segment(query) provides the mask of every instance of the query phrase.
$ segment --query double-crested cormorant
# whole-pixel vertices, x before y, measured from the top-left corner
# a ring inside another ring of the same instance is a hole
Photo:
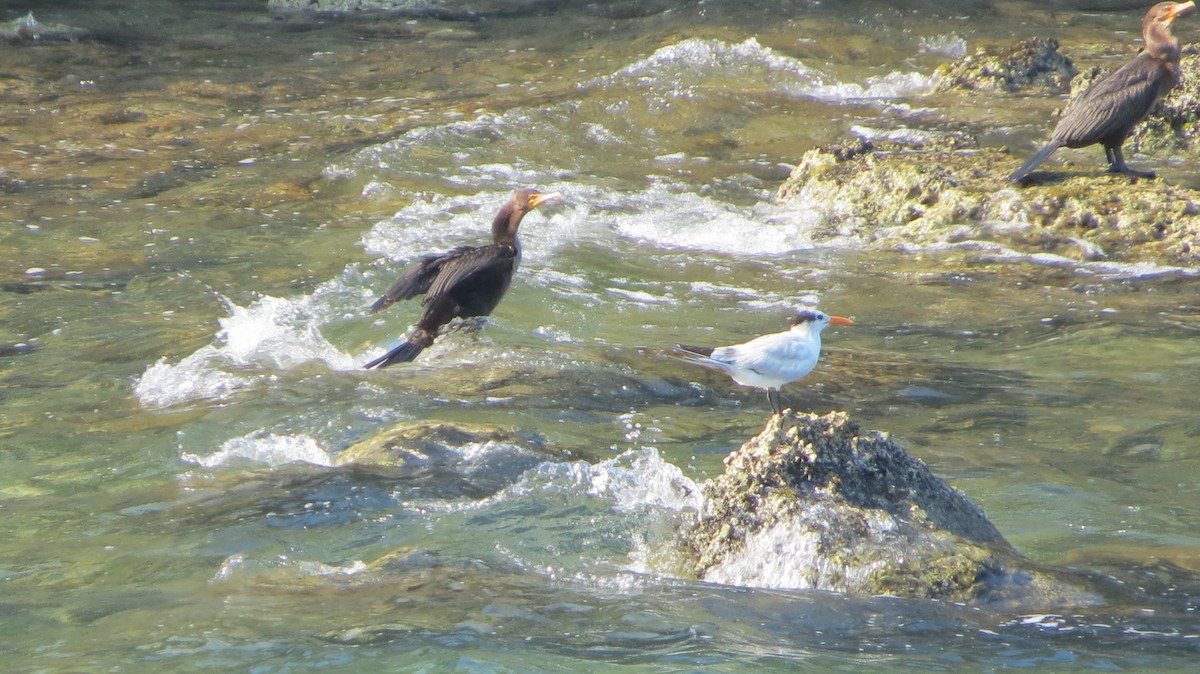
[[[764,335],[741,344],[715,348],[678,344],[676,355],[688,361],[716,369],[728,374],[740,385],[765,389],[773,412],[781,413],[783,409],[779,388],[808,374],[816,364],[820,355],[822,331],[831,324],[848,326],[854,322],[848,318],[828,315],[816,309],[802,309],[789,319],[790,330]]]
[[[1135,171],[1126,165],[1121,148],[1133,127],[1145,117],[1158,99],[1177,85],[1180,79],[1180,49],[1178,40],[1170,32],[1174,20],[1196,8],[1193,0],[1184,3],[1162,2],[1153,6],[1143,20],[1142,28],[1145,50],[1132,61],[1094,83],[1070,104],[1055,128],[1050,141],[1008,178],[1008,182],[1021,183],[1059,147],[1080,148],[1102,143],[1109,163],[1109,171],[1140,177],[1153,177],[1155,173]]]
[[[423,295],[424,314],[407,340],[384,355],[366,364],[365,368],[386,367],[394,363],[411,361],[424,349],[432,344],[440,328],[456,317],[486,316],[492,312],[507,291],[521,257],[521,248],[517,235],[518,226],[527,213],[547,201],[560,197],[560,193],[543,193],[527,188],[518,191],[500,210],[492,224],[493,243],[482,246],[461,246],[444,253],[424,256],[386,291],[369,309],[374,314],[399,301]]]

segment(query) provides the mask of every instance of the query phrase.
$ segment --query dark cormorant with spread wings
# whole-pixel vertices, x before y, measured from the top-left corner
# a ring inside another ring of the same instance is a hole
[[[369,309],[374,314],[400,301],[423,295],[424,313],[407,340],[380,357],[366,364],[365,368],[383,368],[395,363],[411,361],[434,341],[441,327],[457,317],[488,316],[506,293],[520,261],[521,251],[517,230],[524,216],[538,206],[561,195],[557,193],[544,193],[528,188],[518,191],[500,210],[492,224],[492,244],[480,246],[461,246],[444,253],[424,256],[386,291]]]

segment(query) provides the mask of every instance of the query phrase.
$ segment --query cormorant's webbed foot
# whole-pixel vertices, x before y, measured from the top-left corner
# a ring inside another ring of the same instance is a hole
[[[461,331],[467,334],[474,334],[482,331],[488,321],[487,316],[476,316],[464,318],[452,325],[442,333],[445,334]]]
[[[1119,166],[1115,165],[1111,165],[1108,170],[1111,173],[1117,173],[1137,178],[1151,179],[1156,178],[1157,174],[1153,171],[1140,171],[1133,169],[1127,165],[1123,164]]]

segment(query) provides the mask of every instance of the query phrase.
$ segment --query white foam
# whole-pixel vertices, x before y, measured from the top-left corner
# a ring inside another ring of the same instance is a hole
[[[799,520],[785,519],[748,534],[740,547],[706,572],[705,579],[711,582],[748,587],[787,589],[817,589],[858,592],[866,588],[873,573],[880,568],[901,564],[902,560],[885,557],[871,563],[849,568],[828,558],[822,525],[826,523],[819,512],[813,512]],[[859,524],[870,530],[869,537],[883,536],[895,529],[895,522],[890,515],[875,513],[864,518]]]
[[[854,125],[848,130],[854,135],[866,140],[875,141],[883,140],[903,143],[916,144],[934,140],[944,136],[943,134],[905,127],[877,128],[858,125]]]
[[[727,89],[729,82],[752,83],[758,88],[796,97],[838,102],[860,99],[888,99],[925,93],[935,84],[934,78],[923,74],[894,72],[881,77],[870,77],[863,83],[843,82],[794,58],[763,46],[753,37],[735,44],[713,39],[690,38],[659,49],[649,56],[606,76],[587,81],[583,86],[588,87],[630,84],[658,90],[675,97],[690,97],[706,90],[717,91]]]
[[[204,399],[217,401],[227,399],[236,391],[250,385],[259,378],[238,375],[218,369],[221,362],[225,360],[219,348],[209,345],[202,348],[173,365],[163,358],[151,365],[135,383],[134,394],[142,404],[150,407],[163,408],[193,400]]]
[[[612,248],[612,232],[665,247],[744,255],[775,255],[814,248],[813,231],[826,228],[823,211],[762,201],[749,206],[732,204],[665,181],[655,181],[641,190],[623,191],[579,184],[553,183],[542,187],[565,193],[561,201],[530,213],[522,227],[523,275],[533,283],[586,286],[581,280],[560,274],[537,281],[536,274],[551,272],[537,268],[551,262],[560,248],[588,241]],[[398,260],[412,260],[427,253],[448,250],[459,245],[476,245],[488,239],[490,222],[500,204],[512,193],[487,191],[475,195],[417,200],[373,227],[361,240],[366,251]]]
[[[766,310],[776,309],[793,310],[798,306],[817,306],[820,302],[821,297],[818,293],[799,289],[799,281],[796,289],[786,288],[781,292],[776,292],[766,289],[761,290],[753,288],[729,286],[700,281],[689,283],[689,293],[705,296],[710,301],[714,298],[724,298],[723,306],[735,311],[743,311],[747,308]]]
[[[182,460],[211,469],[216,468],[237,460],[242,460],[269,466],[275,466],[291,463],[306,463],[319,466],[332,466],[332,458],[318,443],[315,439],[307,435],[291,435],[265,434],[256,432],[225,441],[217,451],[206,456],[190,453],[182,454]]]
[[[700,486],[685,476],[678,467],[663,460],[655,448],[642,448],[628,451],[617,457],[589,467],[585,479],[580,482],[590,496],[611,499],[618,511],[626,512],[649,507],[674,511],[698,510],[702,502]]]
[[[208,583],[214,585],[231,581],[239,577],[247,577],[268,572],[286,571],[303,578],[310,577],[320,577],[353,576],[369,569],[368,564],[359,560],[354,560],[344,565],[333,565],[317,561],[294,560],[286,556],[280,556],[276,558],[255,560],[248,559],[245,553],[237,553],[226,558]]]
[[[830,102],[862,102],[874,100],[883,101],[920,95],[930,92],[937,82],[936,77],[914,72],[893,72],[886,75],[869,77],[864,84],[850,83],[838,83],[815,88],[810,92],[802,94]]]
[[[747,207],[727,203],[689,191],[682,191],[656,183],[643,192],[623,195],[627,207],[611,215],[614,227],[621,234],[667,246],[727,253],[752,255],[779,254],[812,247],[811,225],[800,218],[780,218],[788,213],[766,202]]]
[[[134,393],[142,404],[151,407],[166,407],[194,400],[224,400],[238,390],[254,384],[275,371],[290,369],[307,362],[320,362],[335,370],[350,370],[356,367],[356,359],[334,347],[320,332],[320,326],[335,309],[325,297],[332,292],[346,291],[344,284],[337,280],[325,284],[314,295],[283,298],[264,296],[245,308],[224,299],[230,314],[219,320],[220,328],[216,336],[216,344],[205,346],[173,365],[164,358],[150,366],[134,385]]]
[[[658,294],[642,291],[625,289],[614,287],[610,287],[605,290],[611,295],[622,299],[622,305],[626,306],[633,305],[640,305],[644,307],[667,304],[674,304],[674,300],[668,295]]]
[[[693,510],[700,508],[701,498],[699,485],[685,476],[679,468],[663,460],[655,448],[649,447],[625,452],[614,458],[594,464],[584,461],[565,463],[544,463],[531,470],[517,483],[498,496],[502,498],[521,496],[540,491],[583,493],[590,497],[608,500],[618,512],[626,513],[646,508],[664,509],[672,511]]]
[[[471,502],[419,503],[420,508],[452,512],[489,508],[500,502],[524,501],[537,494],[555,494],[580,495],[609,501],[617,512],[628,513],[649,508],[672,511],[697,510],[702,502],[699,485],[685,476],[679,468],[663,460],[655,448],[649,447],[625,452],[614,458],[594,464],[585,461],[565,462],[543,462],[525,472],[520,479],[489,498]]]
[[[971,250],[979,252],[984,261],[1012,263],[1021,262],[1042,266],[1067,269],[1078,274],[1093,276],[1106,281],[1127,280],[1141,280],[1171,277],[1192,277],[1200,275],[1200,270],[1194,268],[1160,264],[1151,262],[1124,262],[1101,260],[1080,260],[1053,253],[1038,252],[1030,253],[1019,251],[995,242],[972,240],[926,246],[923,250]]]
[[[922,52],[934,53],[944,55],[954,59],[962,59],[966,54],[968,47],[964,38],[952,34],[921,37],[918,48]]]

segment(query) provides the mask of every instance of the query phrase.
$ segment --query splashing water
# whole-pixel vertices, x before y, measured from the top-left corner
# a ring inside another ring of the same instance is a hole
[[[209,469],[218,468],[239,460],[273,467],[290,463],[305,463],[318,466],[332,466],[332,459],[313,437],[305,435],[283,435],[254,433],[231,439],[223,443],[217,451],[206,456],[188,453],[182,455],[183,460]]]
[[[241,307],[226,299],[221,299],[231,313],[218,321],[221,327],[217,334],[217,344],[205,346],[173,365],[164,358],[149,367],[134,385],[134,394],[144,406],[163,408],[195,400],[226,400],[237,391],[254,385],[270,375],[272,370],[287,370],[309,362],[323,363],[333,370],[355,369],[356,361],[352,356],[338,350],[321,333],[320,328],[334,309],[325,299],[331,288],[346,288],[340,279],[325,284],[312,295],[293,298],[263,297],[246,307]]]

